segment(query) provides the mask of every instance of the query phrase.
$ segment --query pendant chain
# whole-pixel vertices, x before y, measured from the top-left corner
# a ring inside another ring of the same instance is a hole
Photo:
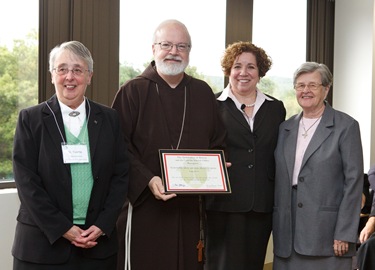
[[[174,148],[172,144],[171,145],[171,149],[175,149],[179,149],[179,148],[181,141],[184,129],[185,120],[186,116],[187,102],[187,89],[185,85],[184,92],[184,108],[182,122],[181,126],[180,133],[176,148]],[[160,96],[158,86],[156,83],[156,89],[159,96],[160,99]]]
[[[314,123],[307,129],[306,129],[304,124],[303,117],[301,119],[302,126],[304,130],[304,133],[302,135],[305,139],[308,135],[308,131],[321,119],[321,115],[318,119],[316,119]]]

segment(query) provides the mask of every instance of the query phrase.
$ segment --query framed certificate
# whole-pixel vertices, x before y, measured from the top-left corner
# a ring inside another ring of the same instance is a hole
[[[159,151],[163,183],[165,188],[165,193],[185,193],[200,194],[223,193],[231,193],[230,185],[225,162],[224,153],[222,150],[182,150],[160,149]]]

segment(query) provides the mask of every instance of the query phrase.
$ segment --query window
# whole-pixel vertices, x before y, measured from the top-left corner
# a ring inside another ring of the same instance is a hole
[[[188,29],[192,39],[192,49],[190,55],[190,64],[186,72],[191,74],[208,82],[215,92],[222,91],[224,84],[224,79],[220,64],[221,57],[225,47],[225,29],[226,7],[226,0],[209,0],[205,1],[197,0],[192,0],[188,2],[179,0],[140,1],[120,0],[120,84],[142,72],[147,64],[152,60],[152,39],[153,33],[158,24],[167,19],[176,19],[185,24]]]
[[[253,29],[253,43],[258,46],[263,48],[272,59],[273,64],[270,70],[262,80],[259,87],[262,89],[262,84],[274,86],[263,91],[283,101],[287,111],[287,118],[299,112],[300,108],[296,101],[292,80],[294,71],[306,60],[306,38],[307,2],[299,0],[254,0]]]
[[[12,166],[12,156],[13,138],[19,110],[38,103],[38,13],[38,0],[14,0],[1,3],[3,12],[0,18],[0,99],[1,103],[0,112],[0,182],[5,183],[9,181],[13,181]]]

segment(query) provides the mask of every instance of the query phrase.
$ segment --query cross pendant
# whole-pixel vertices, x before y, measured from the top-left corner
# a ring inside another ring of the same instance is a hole
[[[305,138],[308,136],[307,132],[306,132],[301,135]]]

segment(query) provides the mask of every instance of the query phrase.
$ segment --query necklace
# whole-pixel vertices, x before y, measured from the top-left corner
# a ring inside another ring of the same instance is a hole
[[[183,117],[181,127],[180,133],[176,148],[175,149],[179,149],[179,148],[181,141],[184,129],[184,125],[186,116],[187,102],[187,89],[185,85],[184,92],[184,106]],[[159,88],[158,90],[158,86],[156,83],[156,90],[158,95],[160,100]],[[173,146],[171,142],[171,148],[174,149],[174,147]]]
[[[321,115],[320,117],[316,119],[312,125],[307,129],[306,129],[304,124],[303,117],[301,119],[302,126],[304,130],[304,133],[302,135],[305,139],[308,135],[308,131],[321,119]]]
[[[251,104],[242,104],[246,107],[251,107],[255,106],[255,103],[257,102],[255,102]]]
[[[245,104],[243,103],[240,108],[242,109],[240,110],[244,110],[246,108],[250,108],[255,106],[257,98],[257,92],[255,92],[255,99],[253,103],[249,104]],[[238,100],[237,96],[236,99]]]

